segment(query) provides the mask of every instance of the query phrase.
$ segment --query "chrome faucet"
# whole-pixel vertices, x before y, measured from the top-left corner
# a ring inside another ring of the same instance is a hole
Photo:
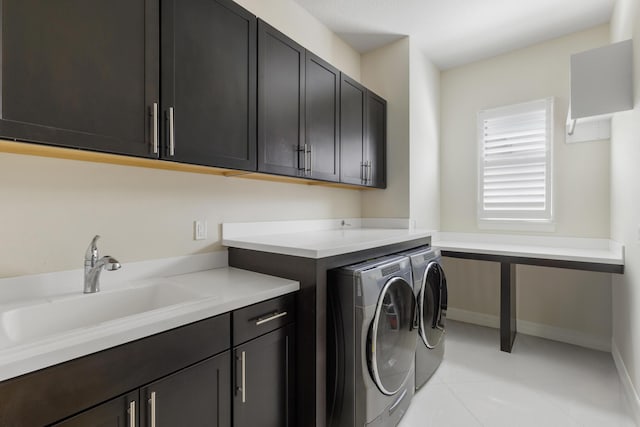
[[[121,267],[120,263],[115,259],[108,255],[101,258],[100,259],[96,243],[100,236],[96,235],[92,240],[85,254],[84,265],[84,293],[94,293],[99,291],[99,282],[100,274],[103,268],[109,271],[120,269]]]

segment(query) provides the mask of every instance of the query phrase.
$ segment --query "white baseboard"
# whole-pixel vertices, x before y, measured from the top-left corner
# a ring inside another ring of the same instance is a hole
[[[468,311],[451,307],[447,307],[447,318],[450,319],[459,321],[498,329],[500,324],[499,317],[497,316],[483,313]]]
[[[608,339],[604,339],[578,331],[517,319],[517,329],[518,333],[535,336],[543,338],[572,344],[588,348],[609,352],[611,351],[611,343]],[[500,321],[499,316],[475,312],[449,307],[447,310],[447,317],[454,320],[495,328],[499,328]]]
[[[620,353],[615,342],[612,339],[611,348],[612,356],[622,384],[629,405],[636,424],[640,426],[640,398],[633,384]]]

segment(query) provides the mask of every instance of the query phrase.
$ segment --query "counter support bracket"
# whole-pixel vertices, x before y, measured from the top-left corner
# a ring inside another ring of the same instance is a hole
[[[507,352],[511,352],[516,333],[516,265],[506,262],[500,262],[500,282],[501,286],[500,291],[500,345],[501,351]]]

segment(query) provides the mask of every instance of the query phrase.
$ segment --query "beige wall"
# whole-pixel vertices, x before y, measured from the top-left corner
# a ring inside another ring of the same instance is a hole
[[[85,249],[94,234],[101,234],[100,249],[119,259],[126,266],[126,262],[220,250],[220,222],[355,217],[361,216],[361,199],[359,191],[257,181],[253,180],[43,158],[0,153],[0,277],[4,277],[80,268]],[[241,0],[240,3],[308,48],[356,78],[360,77],[360,55],[351,49],[292,0]],[[209,240],[193,241],[193,223],[195,219],[207,219],[209,228]]]
[[[72,161],[0,153],[0,198],[3,202],[0,229],[0,277],[80,268],[86,247],[95,233],[103,236],[99,244],[101,252],[114,256],[126,266],[127,262],[221,250],[219,224],[223,222],[354,217],[360,217],[360,196],[358,191],[259,181],[255,180]],[[202,241],[193,241],[193,222],[196,218],[207,220],[209,239]]]
[[[477,162],[476,115],[479,110],[553,96],[555,100],[555,122],[553,162],[555,217],[555,231],[547,235],[604,238],[609,238],[609,203],[610,145],[608,140],[576,144],[564,144],[564,131],[570,88],[569,62],[571,54],[607,44],[609,39],[608,26],[601,26],[485,60],[445,71],[441,75],[441,228],[445,231],[468,232],[496,232],[478,229],[476,214],[477,186]],[[575,335],[604,348],[611,341],[611,276],[607,274],[587,273],[569,270],[564,271],[535,267],[517,267],[518,318],[523,321],[542,325],[556,334]],[[453,308],[493,316],[497,315],[498,269],[466,261],[448,260],[452,296],[450,304]]]
[[[361,70],[363,84],[387,100],[387,190],[374,190],[363,192],[362,199],[362,209],[364,217],[391,218],[409,218],[409,175],[408,162],[410,149],[409,142],[409,38],[405,37],[397,41],[368,53],[362,55]]]
[[[612,42],[633,38],[634,72],[634,110],[618,113],[614,117],[612,123],[611,154],[611,237],[625,245],[625,275],[613,275],[613,339],[614,355],[619,355],[627,372],[622,373],[623,377],[629,380],[635,389],[631,392],[636,419],[640,424],[640,401],[637,396],[640,389],[640,241],[640,66],[640,0],[618,0],[611,24],[611,34]]]
[[[411,41],[408,36],[390,44],[363,55],[361,68],[363,84],[387,100],[387,189],[362,192],[362,209],[364,217],[397,218],[410,218],[417,228],[438,229],[440,224],[439,193],[439,106],[440,72]]]

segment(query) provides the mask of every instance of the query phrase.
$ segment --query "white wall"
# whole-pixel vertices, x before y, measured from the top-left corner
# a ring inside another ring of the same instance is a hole
[[[0,153],[0,277],[4,277],[80,268],[86,247],[95,233],[103,235],[99,245],[103,254],[110,253],[126,266],[127,262],[220,250],[220,222],[355,217],[361,216],[360,191],[258,181],[245,179],[167,171]],[[241,0],[241,4],[308,48],[356,78],[360,75],[360,56],[292,0]],[[206,219],[209,226],[209,240],[194,242],[192,221],[196,219]]]
[[[440,228],[440,135],[439,131],[440,113],[440,72],[416,46],[414,42],[410,44],[410,143],[409,174],[410,192],[409,196],[410,208],[410,219],[414,221],[416,227],[436,230]]]
[[[611,154],[611,238],[625,244],[625,275],[614,275],[612,287],[613,291],[613,352],[633,407],[637,423],[640,424],[640,400],[637,395],[640,388],[640,237],[640,51],[640,0],[617,0],[611,24],[611,41],[615,42],[633,38],[634,70],[634,110],[618,113],[614,117],[612,123]]]
[[[570,89],[570,74],[569,63],[571,54],[607,44],[609,39],[608,26],[601,26],[443,72],[441,78],[441,230],[446,231],[469,232],[496,232],[478,229],[476,216],[477,184],[477,159],[476,115],[479,110],[555,96],[554,168],[555,232],[549,235],[609,238],[609,205],[610,145],[608,140],[577,144],[564,144],[564,130]],[[540,334],[553,337],[574,335],[586,345],[604,348],[609,347],[611,332],[611,275],[565,270],[517,266],[518,320],[542,326]],[[499,272],[497,265],[456,260],[445,260],[445,268],[449,271],[451,294],[450,305],[455,316],[456,309],[487,316],[497,321]]]

